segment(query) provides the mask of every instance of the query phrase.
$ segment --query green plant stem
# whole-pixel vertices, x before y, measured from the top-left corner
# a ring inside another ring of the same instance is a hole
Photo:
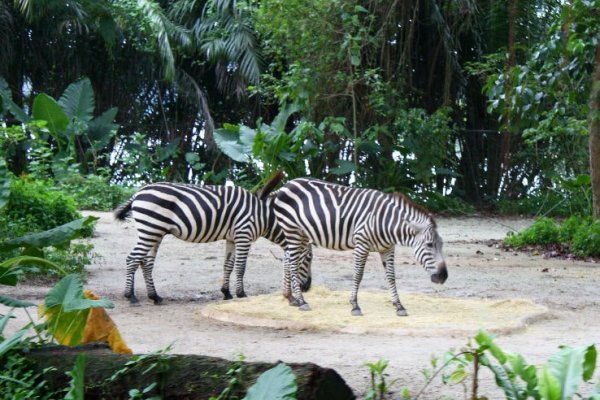
[[[30,314],[26,308],[24,310],[28,317],[35,332],[37,337],[40,342],[43,342],[43,339],[40,334],[40,331],[38,331],[38,328]]]
[[[473,364],[473,376],[472,393],[471,400],[477,400],[478,398],[477,394],[478,390],[478,381],[479,359],[479,355],[477,352],[473,353],[474,357]]]
[[[476,353],[468,351],[464,351],[455,355],[444,363],[440,368],[436,370],[417,394],[414,398],[414,400],[418,400],[419,397],[423,394],[425,390],[443,369],[447,366],[453,361],[457,359],[458,359],[459,356],[467,354],[476,354]]]

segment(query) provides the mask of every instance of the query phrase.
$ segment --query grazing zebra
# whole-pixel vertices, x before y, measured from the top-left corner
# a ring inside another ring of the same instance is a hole
[[[448,276],[445,262],[442,255],[442,241],[436,230],[436,223],[428,211],[412,203],[402,194],[387,194],[373,189],[356,189],[307,178],[300,178],[288,182],[278,191],[274,209],[276,217],[286,237],[289,265],[284,268],[285,273],[290,275],[290,286],[284,287],[284,294],[290,301],[291,305],[299,306],[301,310],[310,310],[301,293],[297,274],[299,261],[309,250],[309,244],[336,250],[354,249],[354,276],[350,300],[353,315],[362,315],[357,299],[358,288],[363,276],[364,266],[369,252],[375,251],[380,252],[392,301],[399,316],[408,315],[401,303],[396,289],[394,265],[394,244],[409,245],[413,247],[415,257],[422,264],[434,283],[444,283]]]
[[[236,295],[241,298],[246,296],[243,286],[243,278],[248,254],[252,242],[262,236],[283,247],[285,243],[285,237],[277,224],[273,211],[274,196],[268,195],[284,175],[279,174],[266,184],[260,193],[256,195],[240,187],[228,186],[200,186],[187,184],[165,183],[156,183],[145,186],[132,196],[129,201],[117,208],[114,213],[116,219],[124,220],[131,215],[135,221],[138,235],[137,243],[127,258],[127,272],[125,296],[133,304],[139,302],[134,293],[134,276],[137,268],[141,266],[149,298],[159,305],[163,300],[157,293],[153,281],[152,272],[158,248],[164,236],[168,234],[189,242],[203,243],[226,239],[226,246],[223,281],[221,290],[226,300],[232,298],[229,288],[230,275],[235,265],[236,275]],[[300,271],[302,290],[309,290],[311,281],[310,272],[311,253],[303,261]]]

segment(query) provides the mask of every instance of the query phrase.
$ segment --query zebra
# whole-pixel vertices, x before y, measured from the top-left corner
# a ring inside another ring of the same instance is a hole
[[[284,287],[284,296],[288,298],[290,305],[297,306],[302,310],[310,310],[301,293],[297,274],[299,260],[308,252],[310,244],[336,250],[354,250],[354,273],[350,301],[352,308],[351,314],[357,316],[363,315],[357,300],[358,289],[363,276],[364,266],[369,252],[376,251],[380,253],[385,272],[390,294],[398,316],[409,315],[400,301],[396,288],[394,265],[394,245],[399,244],[412,246],[416,258],[430,275],[432,282],[442,284],[446,281],[448,274],[442,252],[442,240],[438,234],[436,222],[427,210],[414,204],[401,193],[390,194],[371,189],[357,189],[309,178],[298,178],[288,182],[278,191],[274,209],[276,217],[286,237],[289,265],[285,266],[284,273],[289,275],[289,285]]]
[[[246,297],[243,285],[243,278],[248,254],[252,243],[262,236],[285,248],[285,238],[281,229],[277,224],[273,211],[274,196],[269,194],[284,176],[280,173],[270,180],[259,194],[254,194],[240,187],[208,185],[202,186],[163,182],[147,185],[135,193],[129,200],[114,211],[115,218],[122,221],[131,216],[135,219],[138,241],[127,258],[126,286],[124,296],[133,304],[139,303],[134,292],[134,276],[137,268],[141,266],[149,298],[156,304],[161,304],[163,300],[157,293],[153,280],[152,272],[158,249],[165,235],[170,234],[185,241],[197,243],[205,243],[225,239],[226,244],[223,279],[221,290],[225,300],[232,298],[229,281],[232,270],[236,268],[236,297]],[[302,290],[309,290],[311,283],[311,268],[312,254],[309,249],[299,271]],[[288,257],[284,251],[284,260]]]

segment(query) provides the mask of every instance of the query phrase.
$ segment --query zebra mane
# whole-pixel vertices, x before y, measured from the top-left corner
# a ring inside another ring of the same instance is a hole
[[[417,204],[404,194],[399,192],[395,192],[390,194],[401,204],[405,204],[415,210],[415,214],[423,217],[429,219],[434,228],[437,228],[437,223],[435,219],[430,211],[421,205]]]

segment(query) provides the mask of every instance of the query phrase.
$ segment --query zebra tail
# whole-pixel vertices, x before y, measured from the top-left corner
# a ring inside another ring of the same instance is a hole
[[[266,198],[273,190],[282,180],[284,178],[284,174],[283,171],[279,170],[273,175],[270,179],[257,193],[258,197],[262,200]]]
[[[134,196],[132,196],[127,202],[121,205],[117,208],[114,210],[113,214],[115,219],[122,221],[126,220],[131,214],[131,206],[134,200]]]

